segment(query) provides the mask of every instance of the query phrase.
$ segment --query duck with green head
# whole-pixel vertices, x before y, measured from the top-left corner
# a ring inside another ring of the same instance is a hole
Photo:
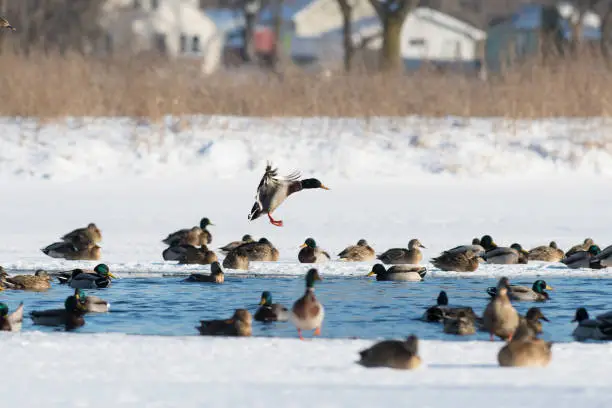
[[[298,332],[299,338],[303,340],[302,330],[315,330],[313,335],[317,336],[321,334],[321,327],[324,317],[324,307],[315,296],[314,289],[315,281],[322,281],[317,269],[310,269],[306,275],[306,289],[304,295],[294,302],[290,315],[290,319],[296,327]]]
[[[484,249],[486,251],[490,251],[495,249],[499,247],[497,245],[494,241],[491,235],[483,235],[480,240],[480,244]]]
[[[610,267],[612,267],[612,244],[603,250],[599,253],[590,261],[589,266],[594,269],[600,269]]]
[[[304,243],[300,247],[301,249],[298,254],[298,259],[300,263],[320,263],[329,261],[331,258],[328,253],[317,246],[316,241],[312,238],[307,238]]]
[[[384,265],[379,263],[374,265],[372,269],[367,275],[368,277],[376,275],[376,281],[410,281],[415,282],[422,281],[427,273],[427,269],[424,267],[416,265],[394,265],[387,269],[385,269]]]
[[[261,296],[261,299],[259,304],[260,306],[255,313],[254,318],[257,321],[265,322],[282,321],[289,321],[289,313],[288,309],[281,305],[277,303],[273,303],[271,293],[268,291],[264,291]]]
[[[74,295],[84,306],[86,313],[107,313],[110,309],[110,303],[96,296],[88,295],[85,293],[83,289],[75,289]]]
[[[526,264],[528,260],[528,253],[523,249],[521,245],[517,243],[513,243],[510,247],[498,247],[486,251],[483,257],[487,263],[494,264]]]
[[[248,217],[249,220],[254,220],[265,214],[267,215],[271,224],[280,227],[284,226],[282,220],[274,220],[271,214],[285,201],[287,197],[302,190],[311,189],[320,189],[329,190],[329,188],[322,184],[319,180],[314,178],[304,179],[300,179],[300,172],[296,172],[284,177],[278,177],[278,169],[273,169],[271,163],[267,163],[265,172],[258,186],[256,196],[256,200]]]
[[[528,260],[532,261],[559,262],[564,256],[564,252],[560,249],[558,247],[555,241],[551,241],[548,246],[544,246],[546,245],[536,247],[528,251]]]
[[[497,287],[491,287],[487,288],[487,292],[491,297],[495,297],[500,286],[506,286],[508,289],[508,296],[511,300],[520,301],[537,301],[542,302],[550,299],[549,294],[545,291],[554,289],[543,280],[537,280],[533,283],[531,288],[526,286],[514,285],[510,285],[508,278],[501,278],[505,282],[499,283]]]
[[[339,258],[344,261],[355,262],[360,262],[369,261],[375,259],[375,252],[373,248],[369,246],[368,242],[364,239],[360,239],[356,245],[352,245],[346,248],[338,254]]]
[[[117,277],[111,273],[108,266],[105,264],[97,264],[93,271],[89,272],[82,269],[75,269],[70,274],[64,273],[58,276],[59,284],[66,284],[75,289],[89,289],[106,288],[111,286],[111,280]]]
[[[32,311],[30,315],[34,324],[46,326],[64,326],[66,331],[75,329],[84,325],[85,321],[83,316],[86,312],[85,299],[72,295],[65,300],[63,309],[55,309],[40,311]]]
[[[411,239],[408,244],[408,248],[392,248],[377,256],[377,259],[381,260],[385,264],[409,264],[418,265],[422,260],[423,256],[419,248],[427,248],[417,239]]]
[[[577,322],[578,326],[573,331],[572,335],[577,341],[594,340],[612,340],[612,321],[609,320],[611,312],[598,316],[594,319],[590,319],[588,312],[585,307],[581,307],[576,310],[574,319],[571,322]]]
[[[560,261],[571,269],[586,268],[598,269],[602,265],[597,263],[597,256],[602,252],[599,246],[595,245],[591,245],[587,251],[580,251],[576,252],[569,256],[568,256]]]
[[[8,305],[4,303],[0,303],[0,331],[4,331],[17,332],[21,331],[22,324],[23,318],[23,302],[10,314]]]

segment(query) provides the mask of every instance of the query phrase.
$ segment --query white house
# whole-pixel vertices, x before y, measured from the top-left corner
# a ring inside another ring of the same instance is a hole
[[[401,33],[401,54],[406,63],[423,61],[448,62],[467,64],[475,63],[481,59],[480,50],[480,45],[486,36],[485,32],[469,24],[451,16],[436,10],[422,7],[418,8],[408,15],[403,25]],[[381,49],[382,41],[382,26],[379,17],[365,17],[353,24],[353,43],[359,47],[364,39],[369,38],[366,48],[373,50]],[[319,45],[310,49],[317,48],[320,59],[342,58],[342,29],[335,29],[321,35],[318,39]]]
[[[152,51],[162,53],[173,58],[183,58],[202,59],[202,70],[206,73],[212,73],[220,64],[223,45],[224,35],[200,7],[200,0],[106,0],[101,25],[107,32],[107,47],[114,52],[123,52],[134,53]]]

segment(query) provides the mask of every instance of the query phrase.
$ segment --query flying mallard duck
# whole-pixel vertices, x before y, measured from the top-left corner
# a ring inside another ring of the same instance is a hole
[[[2,29],[6,28],[14,32],[16,29],[11,25],[5,17],[0,17],[0,29]]]
[[[183,281],[188,282],[204,282],[221,284],[224,283],[224,273],[222,268],[218,261],[214,261],[216,262],[211,263],[210,270],[211,268],[211,275],[205,274],[192,274]]]
[[[312,178],[300,180],[300,172],[295,172],[283,178],[278,178],[278,169],[273,169],[271,163],[267,163],[264,175],[261,180],[257,189],[256,200],[248,217],[249,220],[255,220],[263,214],[267,214],[270,222],[274,225],[279,227],[283,225],[282,221],[273,219],[271,213],[283,203],[289,195],[307,189],[311,189],[320,188],[326,190],[330,190],[317,179]]]
[[[417,369],[421,364],[421,359],[418,355],[418,339],[415,335],[411,335],[405,341],[391,340],[386,340],[375,344],[369,348],[359,352],[361,358],[357,363],[365,367],[371,368],[380,367],[386,367],[396,369]]]
[[[438,296],[436,305],[429,307],[424,314],[422,319],[429,322],[443,322],[445,318],[454,318],[458,316],[461,311],[473,320],[477,318],[476,314],[471,307],[465,306],[456,306],[452,307],[448,306],[449,301],[447,293],[445,291],[441,291]]]
[[[583,341],[591,339],[594,340],[612,340],[612,313],[609,312],[603,315],[598,316],[594,319],[590,319],[586,308],[582,307],[576,310],[575,316],[572,322],[577,322],[578,326],[573,331],[572,336],[579,341]]]
[[[199,227],[197,226],[190,229],[182,229],[169,234],[162,242],[170,246],[183,244],[187,244],[195,246],[206,245],[210,244],[212,241],[212,235],[206,228],[209,226],[214,226],[207,217],[201,219]]]
[[[75,289],[74,295],[77,299],[84,307],[86,313],[107,313],[110,309],[110,303],[96,296],[87,295],[82,289]]]
[[[443,252],[440,256],[431,259],[431,263],[436,267],[444,271],[467,272],[472,272],[476,270],[480,263],[480,256],[471,249],[463,251],[450,252],[448,251]]]
[[[376,281],[422,281],[427,273],[427,268],[416,265],[396,265],[387,269],[381,264],[375,264],[372,269],[367,275],[368,277],[376,275]]]
[[[455,317],[445,317],[443,323],[444,324],[443,329],[444,333],[464,336],[465,335],[471,335],[476,333],[474,318],[467,313],[463,310],[460,310]]]
[[[101,248],[97,245],[93,244],[80,248],[76,245],[72,243],[62,242],[56,242],[40,250],[44,253],[53,258],[60,258],[68,260],[99,260],[101,257]]]
[[[9,307],[4,303],[0,303],[0,331],[4,331],[17,332],[21,331],[22,324],[23,318],[23,302],[18,306],[16,310],[9,314]]]
[[[590,265],[591,268],[598,269],[609,267],[612,267],[612,245],[607,247],[598,254],[591,260]]]
[[[88,227],[76,229],[68,233],[61,237],[61,241],[73,244],[80,249],[99,243],[102,239],[101,232],[95,223],[91,223],[86,226]]]
[[[540,308],[536,307],[531,307],[527,312],[525,316],[520,315],[519,318],[520,322],[518,327],[514,334],[514,338],[520,338],[525,336],[535,338],[543,332],[542,325],[542,321],[550,322],[546,317],[545,317]]]
[[[238,247],[245,251],[250,261],[278,261],[279,257],[279,252],[272,244],[267,238],[261,238],[256,242],[246,243]]]
[[[238,247],[227,254],[223,261],[223,267],[228,269],[243,270],[248,270],[249,266],[249,258],[247,252],[242,248]]]
[[[257,321],[267,322],[276,321],[289,321],[289,313],[288,309],[281,305],[273,303],[271,293],[267,291],[264,291],[261,296],[260,306],[255,313],[254,318]]]
[[[485,252],[485,248],[481,244],[480,238],[473,238],[471,245],[463,245],[452,248],[443,252],[443,254],[446,253],[454,254],[465,253],[470,250],[475,256],[482,256]]]
[[[564,257],[564,252],[560,249],[558,247],[555,241],[551,241],[548,246],[539,246],[532,249],[528,252],[528,259],[531,261],[560,262]]]
[[[491,250],[486,251],[483,257],[487,263],[492,264],[526,264],[528,261],[528,253],[523,249],[521,245],[517,243],[513,243],[510,247],[497,247]]]
[[[208,250],[207,245],[203,245],[199,248],[191,246],[186,248],[186,250],[178,260],[178,264],[195,264],[206,265],[211,264],[218,261],[217,255],[212,251]]]
[[[498,362],[501,367],[544,367],[548,365],[552,356],[551,350],[553,343],[549,342],[530,336],[527,331],[521,329],[521,325],[517,330],[517,335],[512,338],[508,343],[501,348],[498,354]]]
[[[203,320],[200,322],[200,326],[195,326],[201,335],[214,336],[238,336],[247,337],[252,335],[252,315],[245,309],[236,309],[234,314],[230,319],[220,320]]]
[[[341,260],[355,262],[361,262],[373,260],[376,257],[374,249],[368,245],[368,242],[364,239],[360,239],[357,243],[358,244],[347,247],[337,255]]]
[[[296,301],[295,301],[291,310],[290,319],[297,328],[299,338],[303,341],[302,330],[315,330],[313,335],[317,336],[321,334],[321,327],[324,317],[324,307],[317,299],[314,293],[314,287],[315,281],[322,281],[317,269],[311,269],[307,272],[306,279],[306,289],[304,295]]]
[[[32,311],[30,315],[34,324],[46,326],[64,326],[66,331],[75,329],[84,325],[85,324],[84,315],[86,313],[85,300],[72,295],[65,300],[63,309],[55,309],[40,311]]]
[[[300,263],[320,263],[329,261],[331,258],[328,253],[317,246],[316,241],[312,238],[307,238],[304,243],[300,247],[301,249],[298,254],[298,259]]]
[[[250,243],[255,242],[254,241],[251,235],[247,234],[242,237],[241,241],[234,241],[218,249],[223,253],[226,254],[240,246],[247,243]]]
[[[602,252],[599,246],[595,245],[591,245],[586,252],[582,250],[575,252],[560,261],[567,266],[572,269],[585,268],[600,269],[604,266],[597,260],[597,256]]]
[[[76,269],[69,273],[63,273],[58,276],[59,284],[66,284],[75,289],[87,289],[106,288],[111,286],[111,280],[117,277],[111,273],[108,266],[105,264],[98,264],[93,271],[86,271],[82,269]]]
[[[6,287],[11,289],[18,290],[44,291],[50,288],[50,280],[51,278],[45,270],[37,270],[34,275],[18,275],[10,277],[2,270],[0,273],[4,278],[3,282]]]
[[[408,244],[408,248],[392,248],[377,256],[377,259],[381,260],[385,264],[412,264],[416,265],[420,263],[423,257],[419,248],[427,248],[421,244],[418,239],[411,239]]]
[[[515,285],[510,285],[507,277],[503,277],[498,284],[497,287],[491,287],[487,288],[487,292],[491,297],[495,297],[500,286],[505,286],[508,290],[508,296],[511,300],[520,301],[545,301],[550,299],[549,295],[545,290],[554,290],[543,280],[536,280],[533,284],[531,288],[525,286]]]
[[[596,245],[593,239],[591,238],[585,238],[582,244],[579,244],[572,247],[564,254],[566,258],[578,252],[581,252],[588,251],[591,247]]]
[[[508,288],[504,285],[502,280],[499,281],[502,286],[498,286],[497,291],[497,295],[488,304],[483,314],[483,322],[484,328],[490,335],[492,342],[494,334],[504,340],[508,339],[511,340],[514,333],[519,323],[519,316],[516,310],[512,305],[508,297]]]

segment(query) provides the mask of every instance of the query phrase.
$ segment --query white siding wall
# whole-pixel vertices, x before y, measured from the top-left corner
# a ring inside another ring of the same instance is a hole
[[[313,37],[318,36],[326,32],[342,27],[343,23],[343,18],[337,0],[314,0],[311,4],[307,6],[295,15],[293,20],[296,28],[296,35],[302,37]],[[362,18],[374,16],[376,15],[375,11],[367,0],[353,0],[355,5],[353,9],[353,19],[358,20]]]

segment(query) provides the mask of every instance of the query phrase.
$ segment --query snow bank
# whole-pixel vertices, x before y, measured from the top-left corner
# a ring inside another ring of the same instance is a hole
[[[426,365],[413,372],[363,368],[355,364],[359,350],[370,346],[373,342],[360,340],[321,340],[306,341],[262,338],[243,339],[188,337],[149,337],[111,334],[93,335],[63,334],[34,333],[0,334],[4,350],[3,361],[4,376],[0,388],[5,406],[86,407],[175,407],[365,407],[391,405],[404,406],[408,400],[411,406],[426,407],[468,406],[473,407],[574,407],[579,406],[604,407],[609,405],[609,398],[612,345],[561,343],[553,345],[553,360],[546,369],[499,368],[495,356],[503,343],[422,341],[420,353]]]
[[[168,117],[158,123],[126,118],[72,118],[57,122],[44,122],[33,119],[1,118],[0,178],[37,178],[59,180],[141,177],[156,178],[196,177],[200,180],[232,178],[255,172],[259,175],[268,158],[285,169],[295,168],[321,176],[355,179],[394,179],[439,174],[468,177],[511,175],[550,175],[573,173],[584,175],[612,175],[612,122],[604,119],[556,119],[532,121],[508,121],[500,119],[426,118],[382,118],[362,119],[201,117],[181,118]]]

